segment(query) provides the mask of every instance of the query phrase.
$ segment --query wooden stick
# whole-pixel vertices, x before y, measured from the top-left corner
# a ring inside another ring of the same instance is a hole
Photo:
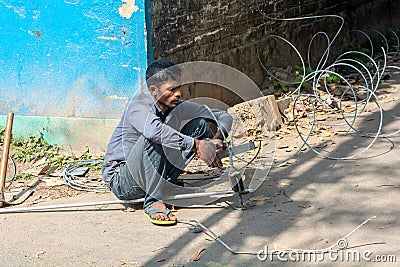
[[[0,185],[0,207],[3,207],[5,203],[4,193],[5,187],[7,168],[9,154],[9,150],[11,141],[12,126],[13,122],[14,113],[8,113],[5,132],[3,147],[2,159],[0,172],[1,170]]]

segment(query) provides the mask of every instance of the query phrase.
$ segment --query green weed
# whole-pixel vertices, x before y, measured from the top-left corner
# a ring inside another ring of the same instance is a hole
[[[25,138],[21,137],[13,138],[11,144],[15,148],[11,158],[15,159],[18,163],[24,163],[36,161],[46,157],[46,162],[53,168],[61,168],[65,166],[69,165],[77,161],[86,160],[103,160],[105,156],[95,156],[90,153],[88,145],[85,147],[83,153],[79,153],[79,156],[74,154],[70,156],[60,153],[60,148],[57,144],[52,145],[47,142],[44,138],[44,134],[40,132],[38,136],[29,136]],[[103,164],[96,164],[89,167],[91,170],[100,171]],[[21,179],[27,179],[29,174],[24,173],[16,176]]]

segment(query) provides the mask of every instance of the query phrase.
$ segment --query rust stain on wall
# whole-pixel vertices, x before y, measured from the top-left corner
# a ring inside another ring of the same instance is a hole
[[[126,2],[120,7],[118,8],[120,16],[128,19],[130,19],[133,13],[139,10],[138,6],[135,5],[135,0],[123,0],[123,2]]]
[[[40,40],[41,36],[41,32],[39,31],[33,31],[36,33],[39,43],[41,39]]]
[[[36,36],[39,42],[41,41],[41,35],[42,35],[41,31],[37,30],[31,31],[32,30],[28,30],[28,34],[30,34],[32,36]]]

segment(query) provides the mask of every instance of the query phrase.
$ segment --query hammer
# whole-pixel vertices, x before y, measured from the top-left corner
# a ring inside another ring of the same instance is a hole
[[[4,194],[5,188],[6,176],[8,160],[9,155],[9,151],[11,140],[12,127],[13,121],[14,113],[8,113],[5,132],[3,147],[2,159],[1,163],[1,167],[0,172],[1,170],[0,185],[0,208],[8,205],[8,204],[5,200]]]

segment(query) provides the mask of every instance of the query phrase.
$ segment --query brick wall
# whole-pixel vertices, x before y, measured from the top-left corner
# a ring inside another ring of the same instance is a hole
[[[235,1],[225,0],[153,0],[152,42],[155,58],[166,58],[178,63],[197,60],[208,60],[223,63],[241,70],[259,85],[263,82],[266,74],[259,62],[257,50],[263,63],[268,66],[283,67],[300,63],[293,50],[286,43],[270,38],[264,38],[269,34],[275,34],[290,40],[300,51],[305,58],[309,42],[314,34],[320,31],[327,32],[332,39],[340,24],[340,20],[336,18],[327,18],[290,21],[277,21],[266,18],[257,9],[256,0],[239,0]],[[327,0],[318,1],[312,0],[259,0],[259,8],[270,17],[287,18],[327,14],[344,16],[345,26],[332,48],[333,56],[337,55],[346,46],[349,29],[385,29],[398,25],[400,21],[400,1],[390,0]],[[321,39],[313,49],[315,61],[320,53],[325,49],[326,42]],[[233,95],[229,104],[239,101]],[[214,91],[215,88],[207,91]]]

